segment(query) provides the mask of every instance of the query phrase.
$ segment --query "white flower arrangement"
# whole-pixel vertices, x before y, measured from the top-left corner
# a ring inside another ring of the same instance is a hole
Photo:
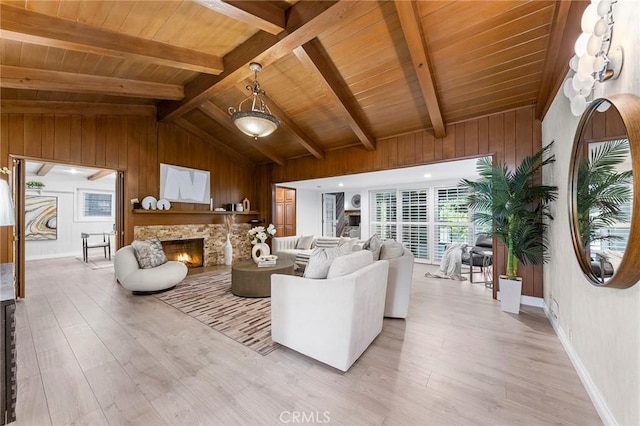
[[[251,229],[248,233],[248,235],[251,240],[251,244],[265,243],[268,238],[276,234],[276,230],[274,224],[269,224],[266,230],[264,226],[257,226]]]

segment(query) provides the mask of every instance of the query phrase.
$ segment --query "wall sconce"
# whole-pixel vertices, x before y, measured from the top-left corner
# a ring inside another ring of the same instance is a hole
[[[14,211],[14,205],[12,200],[11,195],[10,189],[7,181],[1,178],[0,179],[0,227],[8,226],[12,226],[15,224]],[[5,175],[9,176],[10,170],[6,167],[2,167],[0,170],[0,176]]]
[[[613,15],[613,5],[617,2],[614,0],[592,0],[583,13],[581,24],[582,33],[578,38],[574,46],[575,54],[569,62],[570,74],[563,84],[563,93],[571,101],[571,112],[576,116],[582,115],[591,97],[596,82],[603,82],[610,79],[615,79],[619,76],[623,63],[623,52],[621,46],[612,47],[611,45],[614,22]]]

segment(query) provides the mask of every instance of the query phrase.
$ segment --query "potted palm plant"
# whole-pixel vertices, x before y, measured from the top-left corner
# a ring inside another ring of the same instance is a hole
[[[548,259],[546,252],[547,248],[546,221],[554,219],[549,210],[549,204],[557,198],[557,186],[541,185],[541,171],[544,166],[555,161],[555,155],[549,155],[552,143],[524,159],[513,172],[504,164],[493,165],[490,156],[478,160],[477,167],[480,177],[479,181],[462,180],[461,185],[469,190],[467,205],[474,212],[473,221],[479,225],[489,225],[491,229],[490,235],[498,238],[507,247],[507,262],[505,274],[500,276],[499,283],[501,306],[505,312],[519,313],[522,284],[521,278],[517,276],[519,262],[526,264],[544,264]]]

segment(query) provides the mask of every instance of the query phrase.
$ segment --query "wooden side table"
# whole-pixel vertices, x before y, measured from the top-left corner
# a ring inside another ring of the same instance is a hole
[[[293,275],[294,267],[294,262],[287,260],[278,260],[275,267],[260,267],[252,261],[237,262],[232,267],[231,291],[235,296],[248,297],[270,297],[271,293],[271,275],[276,274],[282,274]]]

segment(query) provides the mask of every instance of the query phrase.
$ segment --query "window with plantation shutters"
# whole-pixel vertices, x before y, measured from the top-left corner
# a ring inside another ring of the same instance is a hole
[[[374,191],[370,192],[370,235],[377,234],[382,240],[389,239],[396,239],[397,215],[397,190],[387,190],[385,191]]]
[[[405,247],[412,251],[416,258],[426,260],[430,259],[428,243],[429,243],[429,193],[427,189],[420,189],[418,190],[404,190],[400,192],[401,206],[401,217],[402,219],[400,224],[401,240]]]
[[[466,205],[467,192],[465,188],[455,187],[436,188],[435,202],[436,202],[434,229],[435,247],[434,260],[441,260],[447,246],[452,243],[463,243],[472,244],[472,229],[469,211]]]

